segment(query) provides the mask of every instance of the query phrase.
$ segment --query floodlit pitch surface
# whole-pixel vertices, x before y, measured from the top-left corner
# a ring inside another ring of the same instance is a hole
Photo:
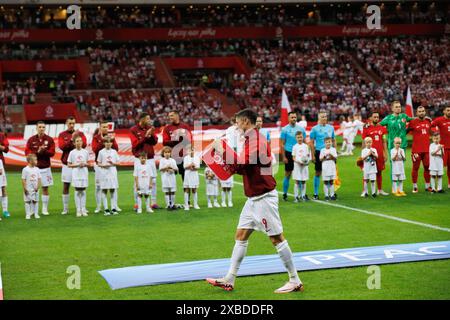
[[[105,269],[151,264],[222,258],[228,258],[234,244],[233,238],[240,211],[245,200],[242,185],[236,184],[233,190],[234,208],[207,208],[203,179],[199,192],[200,210],[170,212],[161,209],[152,214],[136,215],[132,210],[132,171],[119,171],[120,191],[119,202],[123,212],[118,216],[107,217],[93,213],[95,207],[92,171],[88,193],[89,218],[75,218],[73,195],[70,200],[70,216],[61,216],[61,191],[60,174],[54,174],[56,185],[51,188],[50,216],[27,222],[24,217],[20,173],[8,173],[8,188],[11,218],[0,221],[0,260],[2,264],[3,286],[5,299],[257,299],[450,299],[450,260],[381,265],[381,289],[367,289],[367,267],[360,267],[300,273],[306,289],[304,293],[278,295],[271,293],[288,279],[286,274],[237,278],[235,292],[226,292],[210,286],[204,281],[127,289],[112,291],[97,271]],[[280,210],[286,236],[293,251],[306,251],[449,240],[450,232],[343,208],[332,207],[321,203],[293,203],[290,196],[288,202],[280,201]],[[392,196],[361,199],[362,173],[355,163],[360,150],[356,149],[355,156],[340,158],[338,163],[342,184],[336,204],[450,229],[450,194],[428,194],[423,191],[422,169],[419,178],[420,193],[412,195],[410,149],[406,165],[407,179],[405,186],[407,197],[399,198]],[[255,233],[249,241],[248,255],[275,254],[275,250],[263,234]],[[74,265],[79,266],[81,271],[81,289],[68,290],[67,285],[67,268]],[[313,165],[311,163],[307,194],[312,196]],[[389,169],[384,174],[384,190],[390,191]],[[282,167],[277,174],[278,190],[281,190],[284,171]],[[181,178],[176,202],[182,203]],[[159,204],[163,205],[163,195],[158,193]],[[289,193],[293,193],[292,179]],[[444,185],[446,190],[446,175]]]

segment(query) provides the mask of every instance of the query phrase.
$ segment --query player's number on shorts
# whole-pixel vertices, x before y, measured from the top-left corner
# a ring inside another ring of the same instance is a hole
[[[268,229],[267,220],[264,218],[262,220],[262,224],[264,225],[266,232]]]

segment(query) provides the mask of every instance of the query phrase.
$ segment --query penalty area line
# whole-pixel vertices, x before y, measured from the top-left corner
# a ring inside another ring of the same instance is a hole
[[[335,203],[331,203],[320,200],[312,200],[312,201],[320,204],[348,210],[365,214],[379,217],[405,223],[416,225],[423,227],[441,231],[448,232],[450,233],[450,228],[447,228],[434,225],[420,222],[412,220],[401,218],[385,214],[375,212],[362,209],[356,208],[351,207]],[[241,182],[235,181],[236,184],[243,185]],[[282,192],[277,190],[280,195],[284,194]],[[292,193],[288,193],[289,196],[294,196]]]

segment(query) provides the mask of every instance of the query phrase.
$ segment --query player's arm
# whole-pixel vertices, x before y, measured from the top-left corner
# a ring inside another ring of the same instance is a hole
[[[137,136],[136,132],[132,130],[131,133],[130,137],[133,149],[137,149],[141,147],[145,142],[146,137],[143,137],[139,139]]]
[[[24,179],[23,175],[22,177],[22,185],[24,192],[25,195],[28,195],[28,192],[26,186],[26,179]]]
[[[288,159],[285,156],[285,140],[282,138],[280,138],[280,153],[281,161],[285,162],[283,163],[288,163]]]
[[[372,152],[371,150],[372,156],[376,159],[378,159],[378,153],[376,149],[374,148],[372,148]]]
[[[82,148],[86,148],[87,146],[87,139],[83,132],[79,131],[79,133],[82,139],[83,145],[82,143]]]
[[[387,116],[381,120],[380,125],[384,126],[388,126],[390,117],[388,116],[390,115]]]
[[[138,178],[135,174],[134,176],[134,181],[136,190],[139,191],[140,188],[139,187]],[[151,181],[151,179],[149,180]],[[151,184],[151,182],[149,183]]]
[[[315,148],[314,143],[315,139],[310,136],[310,140],[309,144],[311,155],[311,159],[314,163],[316,159],[315,158]]]
[[[43,151],[44,154],[49,157],[53,157],[55,154],[55,144],[53,139],[50,139],[49,145],[47,149],[46,147]]]
[[[40,176],[39,176],[38,180],[37,187],[35,190],[37,193],[40,188],[41,188],[42,183],[41,179],[42,180]]]
[[[179,141],[172,141],[171,138],[169,131],[166,125],[163,130],[163,146],[168,146],[172,148],[179,143],[177,142]]]
[[[31,153],[35,153],[34,149],[33,151],[32,149],[32,145],[30,140],[29,138],[26,144],[25,151],[25,156],[26,156]]]
[[[337,154],[335,154],[335,152],[330,151],[329,155],[331,159],[332,160],[336,161],[337,159]]]
[[[9,142],[5,134],[4,137],[4,138],[1,144],[0,145],[0,151],[6,153],[10,152],[9,151]]]
[[[119,151],[119,147],[117,142],[114,138],[112,148],[117,151]]]
[[[70,151],[73,145],[71,140],[70,139],[66,141],[64,138],[64,136],[60,134],[58,138],[58,144],[59,148],[63,151]]]

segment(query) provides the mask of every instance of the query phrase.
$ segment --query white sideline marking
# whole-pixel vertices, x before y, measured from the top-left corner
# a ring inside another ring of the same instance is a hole
[[[313,201],[325,205],[341,208],[366,214],[380,217],[392,220],[416,225],[437,230],[448,232],[450,233],[450,229],[425,223],[415,221],[388,215],[379,213],[351,207],[334,203],[331,203],[320,200],[316,200],[310,199]],[[244,184],[240,182],[236,181],[234,183],[242,185]],[[278,194],[283,194],[282,192],[277,190]],[[289,196],[295,196],[292,194],[288,193]]]

